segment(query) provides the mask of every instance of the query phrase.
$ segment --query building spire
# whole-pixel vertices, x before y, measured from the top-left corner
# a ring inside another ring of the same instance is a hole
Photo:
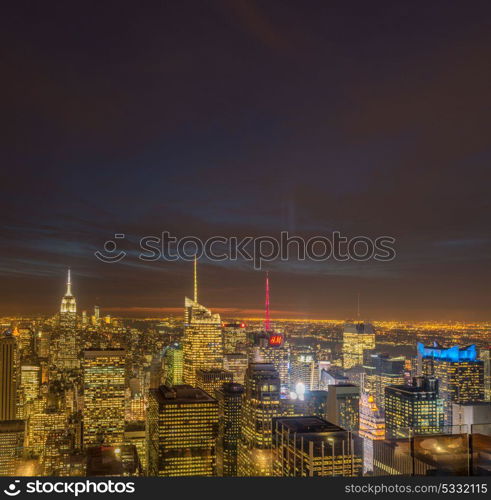
[[[270,273],[266,272],[266,288],[265,292],[266,296],[265,297],[265,331],[268,332],[271,330],[270,323],[270,309],[269,288],[269,274]]]
[[[197,303],[198,299],[198,290],[197,271],[197,258],[195,254],[194,263],[194,302]]]
[[[72,295],[71,288],[71,272],[70,268],[68,268],[67,281],[67,289],[66,294],[67,296],[71,296]]]

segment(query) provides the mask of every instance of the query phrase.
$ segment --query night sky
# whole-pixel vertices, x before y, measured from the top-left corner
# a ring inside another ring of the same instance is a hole
[[[391,263],[277,262],[270,264],[272,315],[326,318],[353,317],[360,292],[362,316],[372,319],[490,319],[491,2],[487,1],[358,1],[216,0],[135,2],[117,1],[10,2],[3,5],[0,25],[2,73],[1,190],[0,314],[34,313],[53,314],[59,307],[67,266],[71,267],[79,310],[97,304],[114,314],[156,316],[183,306],[184,294],[192,295],[192,264],[185,262],[141,262],[130,252],[138,238],[168,230],[178,236],[278,235],[283,229],[297,235],[325,235],[337,230],[347,235],[395,236],[397,258]],[[200,268],[200,302],[226,315],[258,315],[263,306],[264,275],[245,262],[202,262]],[[116,233],[125,233],[128,258],[117,264],[100,263],[93,253]]]

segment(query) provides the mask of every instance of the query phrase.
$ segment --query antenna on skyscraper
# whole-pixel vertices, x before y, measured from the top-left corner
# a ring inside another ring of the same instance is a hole
[[[197,303],[198,299],[198,291],[197,272],[197,257],[195,254],[194,263],[194,302]]]
[[[357,295],[357,318],[359,322],[360,320],[360,293],[358,290]]]
[[[265,331],[268,332],[271,330],[270,325],[270,312],[269,285],[269,274],[270,273],[266,272],[266,288],[265,295],[266,293],[265,302]]]
[[[71,270],[69,266],[67,276],[67,290],[66,295],[69,296],[71,295]]]

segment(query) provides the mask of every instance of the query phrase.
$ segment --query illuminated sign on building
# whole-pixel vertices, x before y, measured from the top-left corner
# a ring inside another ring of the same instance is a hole
[[[269,345],[272,346],[281,346],[283,343],[283,335],[277,334],[271,334],[269,338]]]
[[[475,344],[464,348],[459,348],[457,345],[450,348],[444,348],[435,343],[434,347],[426,347],[419,341],[417,345],[418,353],[424,358],[431,358],[446,361],[456,362],[463,361],[475,361],[477,358],[477,352]]]

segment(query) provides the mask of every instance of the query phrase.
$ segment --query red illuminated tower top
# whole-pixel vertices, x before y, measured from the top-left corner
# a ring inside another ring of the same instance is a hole
[[[265,331],[267,332],[271,331],[270,318],[270,312],[269,285],[269,275],[267,271],[266,274],[266,287],[265,308]]]

